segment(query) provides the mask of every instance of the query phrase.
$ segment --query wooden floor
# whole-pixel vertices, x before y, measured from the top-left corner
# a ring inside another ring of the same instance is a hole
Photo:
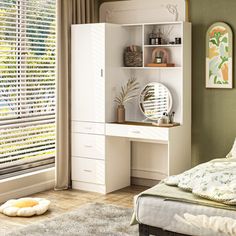
[[[139,193],[147,189],[147,187],[135,186],[131,186],[106,195],[101,194],[75,190],[57,191],[51,190],[35,194],[30,197],[40,197],[49,199],[51,202],[50,210],[45,214],[41,216],[31,217],[27,218],[19,217],[8,217],[0,214],[0,232],[6,232],[9,230],[13,230],[26,225],[60,215],[60,214],[71,211],[85,204],[93,202],[100,202],[117,205],[118,206],[132,208],[133,206],[133,197]]]

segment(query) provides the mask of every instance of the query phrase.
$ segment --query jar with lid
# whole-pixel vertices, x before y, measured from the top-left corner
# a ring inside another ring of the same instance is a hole
[[[155,59],[155,63],[157,64],[161,64],[162,62],[162,57],[158,56],[156,56]]]
[[[156,40],[157,36],[155,32],[154,34],[154,29],[149,35],[149,45],[155,45],[156,44]]]
[[[163,56],[162,52],[160,52],[156,55],[154,63],[155,61],[156,64],[160,64],[163,63]]]

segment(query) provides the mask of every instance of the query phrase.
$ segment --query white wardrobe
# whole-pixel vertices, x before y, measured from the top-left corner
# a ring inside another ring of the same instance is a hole
[[[125,139],[105,136],[105,123],[114,119],[114,112],[108,109],[110,103],[113,103],[105,93],[111,90],[112,84],[109,80],[116,72],[111,68],[118,64],[122,59],[113,55],[122,55],[121,46],[121,42],[117,39],[122,36],[123,30],[121,26],[109,24],[88,24],[86,25],[72,25],[72,100],[71,98],[72,105],[72,187],[78,189],[106,193],[130,185],[130,173],[129,142]]]
[[[76,189],[107,193],[130,185],[130,176],[147,179],[160,180],[170,175],[177,174],[191,167],[191,24],[184,22],[159,22],[151,24],[138,24],[120,25],[103,23],[79,25],[72,25],[72,95],[71,99],[72,113],[72,187]],[[176,114],[176,122],[180,122],[180,126],[170,128],[166,127],[160,128],[142,122],[144,118],[138,108],[138,99],[126,107],[127,119],[132,123],[116,124],[116,105],[114,101],[115,96],[120,92],[120,88],[130,76],[136,76],[142,87],[149,82],[161,82],[171,90],[173,97],[173,108]],[[171,37],[182,37],[182,45],[168,45],[152,46],[148,45],[148,35],[154,26],[159,27],[173,28]],[[147,64],[154,47],[160,47],[168,49],[176,66],[167,68],[148,68]],[[129,68],[123,66],[123,54],[125,47],[130,45],[138,45],[142,47],[143,55],[143,67]]]

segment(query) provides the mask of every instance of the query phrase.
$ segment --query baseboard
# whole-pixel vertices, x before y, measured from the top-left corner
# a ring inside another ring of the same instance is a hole
[[[152,187],[156,185],[160,182],[159,180],[145,179],[143,178],[131,177],[131,184],[134,185],[143,186]]]
[[[150,170],[145,169],[147,170],[142,169],[132,168],[131,171],[131,176],[134,177],[144,179],[161,180],[165,179],[167,176],[167,174],[159,172],[160,171]]]
[[[104,194],[106,194],[106,190],[105,185],[99,184],[87,183],[79,181],[72,181],[72,189],[82,190],[83,191],[96,192]]]
[[[44,191],[51,189],[55,186],[55,168],[50,168],[48,169],[47,169],[30,173],[7,179],[1,180],[0,183],[0,190],[1,188],[0,197],[0,203],[1,203],[13,198],[17,198],[32,195],[32,194]]]

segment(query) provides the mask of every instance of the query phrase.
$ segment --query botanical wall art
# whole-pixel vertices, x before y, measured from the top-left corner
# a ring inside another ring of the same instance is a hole
[[[233,48],[233,44],[232,46],[233,38],[232,31],[229,25],[225,23],[221,22],[217,22],[210,26],[207,32],[206,39],[206,88],[232,88],[232,78]]]

